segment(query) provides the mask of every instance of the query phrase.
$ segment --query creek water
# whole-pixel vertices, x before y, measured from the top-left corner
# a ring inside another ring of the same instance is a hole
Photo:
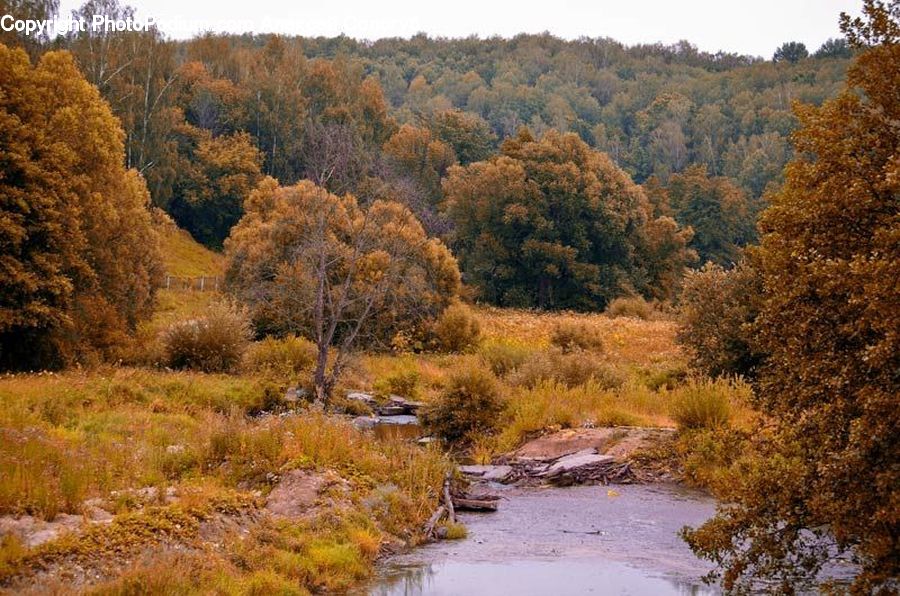
[[[672,594],[718,594],[718,589],[702,584],[701,577],[710,569],[709,564],[696,558],[677,534],[684,525],[697,526],[714,514],[715,501],[707,496],[675,485],[588,486],[565,488],[535,488],[491,487],[504,497],[496,513],[461,513],[458,518],[468,527],[467,539],[434,543],[387,560],[378,579],[368,591],[376,596],[451,595],[542,595],[611,594],[655,595]]]

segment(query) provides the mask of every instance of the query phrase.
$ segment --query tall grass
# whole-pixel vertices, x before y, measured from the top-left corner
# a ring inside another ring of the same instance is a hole
[[[724,379],[715,380],[703,379],[694,379],[676,389],[672,394],[670,399],[672,416],[681,430],[712,429],[728,426],[731,421],[734,409],[748,402],[751,389],[744,381]]]
[[[572,388],[551,381],[541,383],[534,388],[517,390],[508,402],[505,420],[494,447],[498,453],[512,450],[539,431],[550,428],[570,428],[584,425],[601,426],[636,425],[657,426],[670,426],[672,422],[668,415],[665,397],[639,384],[628,384],[617,389],[608,389],[592,381]]]

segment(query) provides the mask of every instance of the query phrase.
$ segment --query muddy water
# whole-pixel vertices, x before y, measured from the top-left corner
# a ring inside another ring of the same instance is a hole
[[[714,514],[714,500],[697,493],[669,485],[634,486],[527,489],[496,487],[505,498],[496,514],[460,514],[470,533],[466,540],[439,542],[392,559],[385,564],[382,576],[369,593],[381,596],[428,594],[433,595],[491,595],[648,594],[705,594],[718,592],[699,580],[710,567],[694,557],[676,533],[683,525],[698,525]]]

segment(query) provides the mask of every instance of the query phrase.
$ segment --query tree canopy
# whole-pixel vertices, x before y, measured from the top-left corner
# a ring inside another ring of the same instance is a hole
[[[787,168],[784,188],[774,196],[762,219],[762,240],[757,257],[765,292],[754,329],[767,361],[762,366],[756,405],[769,421],[760,441],[763,459],[745,466],[729,497],[734,503],[721,509],[717,517],[687,536],[696,551],[724,565],[726,588],[752,576],[769,576],[791,590],[812,578],[836,552],[849,554],[860,567],[852,588],[856,593],[891,592],[900,573],[900,474],[899,399],[900,393],[900,285],[900,160],[900,97],[900,3],[867,1],[864,20],[844,18],[844,28],[861,52],[849,73],[848,86],[840,96],[819,107],[797,105],[797,115],[803,127],[793,136],[799,155]]]
[[[590,148],[575,135],[549,132],[538,142],[524,129],[518,136],[503,143],[500,156],[464,167],[452,167],[444,184],[446,208],[455,226],[453,243],[467,281],[477,286],[486,300],[504,305],[549,308],[602,309],[608,301],[623,293],[641,291],[657,284],[642,267],[644,252],[651,245],[665,253],[656,255],[656,261],[676,271],[691,259],[685,245],[690,236],[676,226],[653,221],[650,205],[642,190],[604,154]],[[665,241],[651,237],[654,233],[665,236]]]
[[[0,158],[3,174],[0,178],[0,361],[4,367],[22,368],[56,366],[84,357],[92,351],[108,351],[120,335],[151,313],[154,289],[161,271],[157,240],[148,209],[149,197],[144,181],[134,170],[126,171],[121,127],[96,89],[84,79],[68,52],[49,52],[33,68],[26,53],[0,45]]]

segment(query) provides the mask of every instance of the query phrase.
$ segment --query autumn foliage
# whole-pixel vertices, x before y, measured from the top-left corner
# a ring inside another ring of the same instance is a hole
[[[900,3],[865,2],[865,20],[843,20],[851,41],[864,50],[849,72],[848,89],[821,107],[796,106],[803,127],[793,137],[800,155],[787,167],[785,184],[763,216],[760,258],[764,301],[755,327],[766,358],[756,405],[772,419],[761,446],[766,458],[747,465],[729,497],[733,502],[714,519],[687,536],[696,551],[722,564],[726,587],[732,587],[751,575],[776,578],[789,591],[813,578],[834,553],[830,546],[851,556],[859,566],[852,588],[855,593],[894,592],[900,569],[900,434],[900,376],[900,303],[897,299],[900,274],[900,160],[900,97]]]
[[[121,127],[96,89],[86,82],[68,52],[46,53],[34,68],[23,51],[0,47],[0,195],[0,362],[5,367],[23,368],[57,366],[96,355],[110,355],[125,333],[152,312],[154,287],[161,273],[158,241],[148,212],[149,196],[143,180],[135,171],[126,171]]]

